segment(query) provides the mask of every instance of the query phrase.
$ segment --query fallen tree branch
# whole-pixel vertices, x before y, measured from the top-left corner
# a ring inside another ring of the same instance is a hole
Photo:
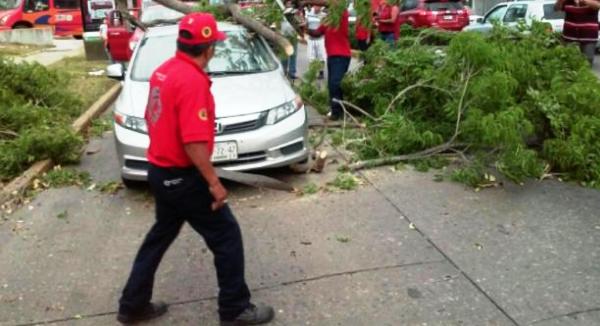
[[[352,171],[384,165],[395,164],[399,162],[406,161],[417,160],[427,158],[437,154],[449,151],[460,153],[456,148],[467,146],[466,144],[457,144],[455,142],[460,133],[460,126],[462,119],[462,115],[465,109],[464,102],[470,80],[470,79],[474,74],[470,71],[466,74],[466,78],[458,105],[457,114],[454,133],[448,141],[442,144],[414,153],[389,157],[385,157],[371,160],[359,161],[347,167]],[[420,84],[416,84],[414,85],[408,87],[417,86]]]
[[[289,192],[296,190],[289,184],[281,181],[264,175],[254,174],[243,172],[231,171],[225,170],[221,168],[217,168],[216,171],[218,176],[221,178],[237,182],[254,187],[261,188],[267,188],[276,190],[291,191]]]
[[[250,17],[245,15],[241,12],[240,7],[234,2],[226,0],[224,6],[231,15],[235,21],[260,35],[266,39],[274,43],[278,46],[283,49],[285,53],[288,57],[294,54],[294,49],[292,45],[285,37],[265,26],[261,23]],[[197,11],[197,9],[187,5],[177,0],[156,0],[154,1],[166,7],[182,13],[187,14]]]

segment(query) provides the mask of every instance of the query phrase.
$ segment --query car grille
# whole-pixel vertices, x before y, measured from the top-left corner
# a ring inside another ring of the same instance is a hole
[[[265,123],[267,115],[265,114],[261,114],[258,119],[237,123],[226,125],[224,125],[222,131],[219,135],[223,135],[230,134],[245,132],[255,130],[261,128]]]

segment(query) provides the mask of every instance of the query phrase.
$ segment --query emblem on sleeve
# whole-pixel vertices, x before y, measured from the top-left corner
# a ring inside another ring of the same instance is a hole
[[[201,121],[207,121],[208,119],[208,113],[206,108],[201,108],[198,112],[198,116]]]

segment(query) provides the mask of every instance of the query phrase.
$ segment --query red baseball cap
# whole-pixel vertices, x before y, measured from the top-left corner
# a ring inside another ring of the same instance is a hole
[[[186,31],[190,33],[191,38],[185,38],[180,35],[179,34],[178,41],[182,43],[191,45],[208,44],[225,40],[228,36],[217,28],[217,22],[212,14],[200,12],[196,12],[187,15],[182,18],[179,24],[179,31]]]

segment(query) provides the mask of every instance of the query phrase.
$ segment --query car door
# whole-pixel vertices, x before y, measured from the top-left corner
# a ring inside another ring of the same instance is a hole
[[[127,29],[119,12],[117,11],[111,11],[108,13],[107,28],[107,45],[110,53],[113,60],[118,61],[129,61],[128,50],[129,40],[133,33]]]
[[[529,4],[525,3],[518,3],[509,5],[504,16],[502,21],[504,25],[510,28],[516,28],[519,23],[527,23],[527,19]]]
[[[481,22],[477,22],[468,26],[464,29],[465,31],[488,32],[493,29],[493,23],[496,22],[501,23],[504,17],[507,10],[508,4],[499,4],[494,7],[487,12]]]

